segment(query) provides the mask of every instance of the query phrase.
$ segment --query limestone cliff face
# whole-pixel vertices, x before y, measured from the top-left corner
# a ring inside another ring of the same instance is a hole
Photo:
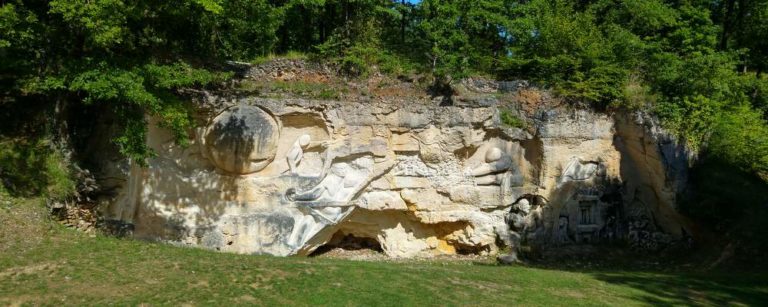
[[[349,102],[209,96],[201,101],[192,144],[184,149],[174,144],[170,133],[152,124],[146,140],[157,153],[146,168],[131,166],[105,212],[108,218],[132,224],[135,237],[199,246],[223,251],[280,255],[305,254],[348,235],[375,240],[388,256],[405,257],[461,253],[496,253],[503,245],[535,249],[570,244],[594,244],[617,241],[628,242],[637,248],[656,249],[685,237],[687,224],[675,209],[675,198],[685,180],[687,154],[663,136],[651,121],[639,115],[622,114],[614,116],[554,106],[545,102],[535,106],[526,105],[524,89],[512,88],[513,100],[503,103],[496,99],[472,99],[446,106],[430,103]],[[529,123],[525,129],[511,127],[501,122],[501,113],[513,114]],[[483,92],[469,85],[467,91]],[[500,85],[484,91],[500,91]]]

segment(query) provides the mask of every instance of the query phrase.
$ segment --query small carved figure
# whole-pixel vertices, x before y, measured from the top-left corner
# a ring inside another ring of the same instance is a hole
[[[497,147],[492,147],[486,151],[485,158],[485,162],[478,166],[468,171],[469,175],[476,177],[475,182],[479,185],[495,185],[502,184],[505,177],[505,173],[512,167],[512,158]]]
[[[515,206],[517,209],[525,215],[526,215],[530,212],[532,207],[528,199],[524,198],[518,201]]]
[[[303,157],[304,151],[309,145],[311,140],[310,136],[306,134],[299,136],[286,155],[287,162],[289,166],[291,175],[295,175],[298,173],[297,168]]]
[[[569,163],[563,171],[561,175],[561,184],[570,181],[585,181],[591,179],[596,176],[604,175],[604,169],[600,162],[591,161],[587,161],[577,157],[574,157]]]
[[[559,218],[557,234],[556,241],[559,243],[566,243],[570,242],[570,238],[568,237],[568,233],[569,221],[567,216],[560,216]]]
[[[608,242],[612,242],[616,237],[616,231],[617,225],[615,216],[610,215],[606,218],[606,222],[605,224],[600,231],[600,238],[605,241]]]
[[[365,176],[345,163],[341,163],[332,165],[330,172],[318,185],[313,188],[306,191],[296,191],[292,189],[287,192],[287,198],[292,201],[312,201],[335,202],[346,202],[361,182],[365,181]]]

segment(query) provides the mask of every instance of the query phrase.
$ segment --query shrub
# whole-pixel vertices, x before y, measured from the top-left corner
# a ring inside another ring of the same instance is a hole
[[[526,127],[526,122],[522,119],[513,114],[510,110],[502,109],[500,111],[500,119],[502,123],[503,124],[510,127],[521,128],[521,129]]]
[[[270,53],[270,54],[258,57],[250,61],[252,64],[257,65],[272,61],[277,59],[298,60],[307,60],[311,57],[309,55],[303,52],[295,51],[290,51],[284,54],[278,54]]]
[[[724,112],[716,123],[709,141],[707,151],[720,160],[735,166],[744,171],[755,173],[768,182],[768,125],[763,119],[762,113],[747,106],[743,106],[731,112]]]
[[[2,189],[12,196],[26,196],[43,195],[53,198],[64,198],[74,193],[76,188],[69,163],[64,155],[53,147],[49,141],[45,139],[32,140],[20,139],[7,139],[0,142],[0,177],[2,177]]]

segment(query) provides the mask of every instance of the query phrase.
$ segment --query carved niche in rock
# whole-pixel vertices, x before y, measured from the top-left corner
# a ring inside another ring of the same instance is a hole
[[[215,117],[204,133],[204,143],[209,157],[213,164],[226,172],[236,174],[248,174],[262,170],[273,161],[276,153],[280,131],[278,122],[267,112],[256,106],[236,106],[225,111]]]

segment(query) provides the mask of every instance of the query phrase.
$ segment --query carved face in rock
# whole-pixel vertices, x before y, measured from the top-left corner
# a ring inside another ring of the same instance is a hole
[[[301,136],[300,136],[298,140],[299,146],[303,148],[305,148],[310,144],[311,138],[309,135],[305,134]]]
[[[490,163],[498,161],[502,158],[503,153],[500,148],[494,147],[489,149],[488,149],[485,156],[485,162]]]
[[[261,170],[271,163],[275,157],[279,135],[279,126],[272,116],[258,107],[252,106],[237,106],[223,112],[217,116],[206,130],[204,137],[205,144],[211,161],[219,168],[227,172],[235,174],[247,174]]]

